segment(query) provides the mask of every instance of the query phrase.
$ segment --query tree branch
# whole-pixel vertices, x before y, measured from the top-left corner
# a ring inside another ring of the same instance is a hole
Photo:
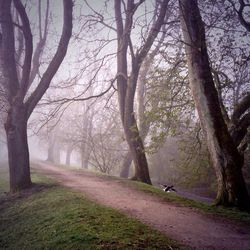
[[[89,7],[92,12],[93,10],[93,12],[98,18],[98,20],[95,20],[100,23],[106,27],[116,32],[116,29],[110,25],[104,22],[104,16],[93,9],[90,5],[87,0],[84,0],[84,1],[88,7]]]
[[[234,0],[228,0],[231,4],[236,13],[237,13],[238,17],[239,20],[242,25],[243,26],[248,30],[246,31],[250,31],[250,22],[247,22],[243,16],[243,12],[245,7],[249,7],[249,4],[247,4],[243,1],[245,0],[238,0],[238,1],[240,5],[239,9],[237,9],[234,2],[232,1]]]
[[[116,0],[114,4],[116,5],[114,5],[115,11],[115,15],[117,30],[118,38],[118,40],[120,36],[121,37],[123,33],[123,24],[122,20],[121,7],[121,2],[120,0]]]
[[[3,78],[4,78],[1,84],[5,90],[7,98],[8,98],[9,102],[12,102],[13,98],[17,93],[19,89],[18,77],[17,72],[15,58],[15,52],[14,33],[13,24],[11,14],[11,1],[0,0],[0,14],[1,26],[0,47],[0,62],[3,72],[1,72]]]
[[[239,146],[246,135],[248,130],[248,128],[250,125],[250,112],[249,112],[241,118],[237,125],[238,126],[232,126],[231,130],[230,128],[230,133],[234,141],[236,146],[238,147]]]
[[[29,86],[28,86],[29,88],[38,73],[40,64],[40,62],[39,62],[42,52],[43,54],[44,47],[47,39],[48,29],[48,25],[49,7],[49,0],[47,0],[47,7],[46,9],[44,29],[43,33],[42,34],[41,20],[39,17],[39,29],[40,39],[36,46],[36,48],[33,56],[32,65],[32,69],[30,75]],[[39,13],[41,12],[40,8],[41,8],[40,4],[38,8]]]
[[[219,72],[214,69],[211,66],[211,71],[214,77],[214,81],[217,88],[219,102],[222,114],[225,121],[228,127],[229,123],[230,125],[230,120],[225,106],[223,102],[222,94],[222,90],[221,85],[222,85],[219,77]]]
[[[66,54],[70,38],[71,38],[72,32],[72,14],[73,4],[72,0],[65,0],[63,1],[64,9],[64,20],[62,33],[57,50],[53,58],[45,72],[42,77],[40,82],[35,90],[29,98],[26,103],[28,110],[28,117],[29,117],[37,104],[40,100],[43,95],[48,88],[52,79],[56,73],[64,58]]]
[[[145,42],[144,46],[142,47],[140,51],[137,51],[136,56],[136,61],[137,59],[140,65],[147,54],[151,47],[161,28],[165,18],[166,12],[168,6],[169,0],[163,0],[163,1],[161,4],[160,12],[158,17],[151,29]]]
[[[231,120],[233,124],[236,124],[241,116],[242,115],[250,108],[250,92],[248,92],[246,96],[242,99],[235,109],[232,115]]]
[[[240,7],[238,11],[236,10],[237,13],[239,18],[240,23],[250,32],[250,22],[247,22],[243,16],[243,12],[245,7],[247,6],[244,1],[245,0],[239,0]]]
[[[27,91],[29,83],[30,72],[31,68],[31,63],[33,51],[33,46],[32,35],[29,20],[27,14],[23,5],[20,0],[14,0],[14,4],[20,16],[22,23],[22,29],[24,37],[25,43],[25,53],[23,66],[21,79],[20,82],[20,90],[21,88],[20,97],[23,99]]]
[[[98,98],[104,95],[109,92],[112,87],[113,89],[113,83],[115,82],[116,78],[114,78],[111,82],[111,83],[107,89],[100,93],[95,95],[93,95],[86,97],[82,97],[78,96],[70,98],[65,98],[59,99],[52,101],[51,101],[47,103],[43,103],[43,104],[58,103],[64,104],[68,102],[69,102],[86,101],[91,99]]]
[[[24,45],[24,38],[23,33],[21,28],[18,28],[17,31],[17,39],[18,45],[16,53],[16,60],[17,64],[19,64],[20,65],[22,53],[23,53]],[[16,21],[19,25],[19,22],[18,13],[16,16]],[[20,81],[21,78],[20,73],[18,70],[18,77]]]

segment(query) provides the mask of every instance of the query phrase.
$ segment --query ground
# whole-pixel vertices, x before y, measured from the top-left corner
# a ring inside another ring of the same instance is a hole
[[[36,168],[44,174],[54,178],[63,185],[85,193],[91,199],[103,204],[119,210],[130,216],[138,219],[144,223],[149,225],[159,230],[165,234],[185,245],[198,249],[236,249],[245,250],[250,249],[250,226],[237,223],[217,217],[205,215],[194,209],[180,206],[171,203],[167,203],[154,196],[136,190],[124,185],[119,181],[115,179],[109,179],[100,177],[90,172],[69,170],[50,165],[46,163],[38,163]]]

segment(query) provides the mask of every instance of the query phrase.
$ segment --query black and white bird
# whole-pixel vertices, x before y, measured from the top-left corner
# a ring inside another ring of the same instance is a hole
[[[164,192],[173,192],[171,191],[177,192],[173,185],[160,184],[160,185],[162,188]]]

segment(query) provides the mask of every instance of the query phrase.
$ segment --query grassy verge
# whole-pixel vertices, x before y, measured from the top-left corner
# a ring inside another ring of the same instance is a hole
[[[165,193],[160,189],[156,187],[139,182],[108,175],[98,172],[76,168],[70,168],[65,165],[61,165],[57,167],[61,167],[65,169],[69,169],[72,171],[79,173],[83,172],[93,174],[101,178],[112,181],[115,181],[122,184],[132,188],[149,194],[155,196],[159,198],[163,201],[173,203],[178,206],[183,206],[198,209],[196,210],[207,214],[229,219],[249,224],[250,222],[250,213],[242,212],[235,208],[223,208],[225,207],[211,205],[190,199],[182,197],[174,193]]]
[[[246,223],[250,223],[250,213],[239,211],[238,209],[234,208],[223,208],[225,207],[211,205],[196,201],[186,198],[176,195],[178,194],[172,193],[166,193],[161,190],[161,189],[139,182],[134,182],[130,181],[128,182],[126,181],[127,185],[131,186],[131,187],[158,197],[164,201],[168,202],[172,202],[178,205],[197,209],[200,211],[210,215],[214,215]]]
[[[0,198],[0,249],[181,249],[180,245],[164,236],[164,235],[144,225],[136,220],[129,218],[122,214],[112,209],[97,204],[87,199],[80,193],[57,185],[51,180],[39,175],[33,174],[33,180],[36,184],[31,190],[23,192],[15,196],[7,196],[2,194]],[[5,186],[6,183],[1,181],[0,186]]]

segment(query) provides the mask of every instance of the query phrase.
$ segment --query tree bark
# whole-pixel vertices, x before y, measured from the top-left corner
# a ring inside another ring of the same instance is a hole
[[[179,0],[182,27],[188,64],[189,77],[192,93],[198,113],[203,131],[205,135],[208,148],[211,157],[212,163],[216,173],[218,188],[216,200],[216,204],[221,205],[232,205],[244,209],[249,210],[250,203],[248,194],[242,173],[243,159],[239,153],[229,133],[221,111],[217,92],[213,80],[209,63],[205,38],[205,30],[198,7],[197,0]]]
[[[22,189],[27,188],[31,186],[30,170],[29,157],[29,152],[27,138],[27,111],[23,104],[18,104],[13,105],[8,114],[7,121],[5,124],[5,128],[7,137],[8,155],[9,162],[10,184],[10,192],[16,192]]]

